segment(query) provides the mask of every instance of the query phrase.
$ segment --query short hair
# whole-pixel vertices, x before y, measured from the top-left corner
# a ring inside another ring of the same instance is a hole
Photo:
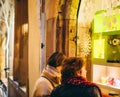
[[[62,63],[66,57],[65,54],[64,54],[61,52],[54,52],[49,58],[47,62],[47,64],[51,66],[56,68],[57,67],[62,65]]]
[[[76,72],[81,70],[84,65],[85,67],[84,62],[84,60],[82,58],[74,57],[70,57],[68,58],[64,61],[61,73],[62,75],[62,80],[65,80],[69,78],[70,77],[77,76]]]

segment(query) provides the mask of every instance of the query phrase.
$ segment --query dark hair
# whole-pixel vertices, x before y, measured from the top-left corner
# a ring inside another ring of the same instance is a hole
[[[59,52],[54,52],[49,58],[47,64],[56,68],[57,67],[61,65],[62,65],[62,63],[66,57],[63,53]]]
[[[76,76],[76,72],[81,70],[81,69],[84,65],[84,60],[81,58],[75,57],[72,57],[68,58],[64,61],[62,71],[61,72],[62,76],[62,80],[65,80],[69,78],[69,77]]]

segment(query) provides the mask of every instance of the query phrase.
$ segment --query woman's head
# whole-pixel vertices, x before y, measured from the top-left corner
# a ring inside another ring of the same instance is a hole
[[[59,52],[54,52],[49,58],[47,62],[47,64],[51,66],[56,68],[62,65],[62,63],[65,59],[66,57],[63,53]]]
[[[81,58],[75,57],[71,57],[69,58],[68,58],[64,61],[62,71],[61,70],[62,75],[62,79],[66,79],[70,77],[77,76],[82,76],[86,77],[86,73],[85,64],[84,60]]]

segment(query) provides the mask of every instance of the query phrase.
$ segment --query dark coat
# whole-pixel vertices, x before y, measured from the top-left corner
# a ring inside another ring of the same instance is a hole
[[[51,94],[51,97],[102,97],[101,94],[101,92],[99,88],[95,85],[94,84],[90,85],[90,84],[85,85],[79,84],[81,85],[70,84],[72,83],[67,84],[69,83],[66,83],[62,84],[54,89]]]

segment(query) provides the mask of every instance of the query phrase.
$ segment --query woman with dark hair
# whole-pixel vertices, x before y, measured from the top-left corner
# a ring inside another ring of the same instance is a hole
[[[33,97],[50,97],[51,92],[54,88],[60,84],[61,77],[61,73],[62,63],[65,59],[66,57],[63,53],[59,52],[54,52],[49,58],[47,62],[47,65],[43,71],[40,77],[37,81],[34,88],[33,93]]]
[[[84,61],[80,58],[74,57],[70,57],[72,58],[68,58],[64,61],[62,71],[62,84],[58,86],[52,91],[51,96],[52,97],[102,97],[101,92],[101,91],[97,85],[91,82],[87,81],[86,76],[86,71],[85,66],[86,68]]]

